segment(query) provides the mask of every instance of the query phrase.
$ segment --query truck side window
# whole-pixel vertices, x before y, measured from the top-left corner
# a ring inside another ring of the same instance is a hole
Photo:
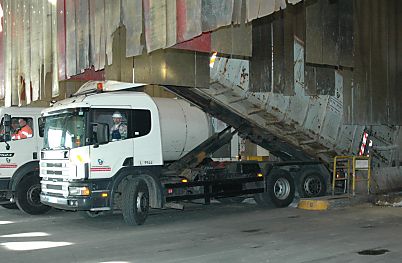
[[[11,134],[12,140],[18,140],[32,138],[34,134],[33,133],[33,120],[32,118],[20,117],[13,117],[11,120]]]
[[[129,114],[130,112],[129,110],[121,109],[94,109],[92,112],[92,118],[91,122],[98,123],[108,124],[110,131],[110,141],[117,141],[124,140],[130,138],[130,134],[129,129],[130,121],[129,123],[130,118]]]
[[[132,137],[136,138],[137,137],[145,136],[145,135],[149,134],[149,133],[151,129],[151,114],[149,110],[136,109],[131,112],[133,112],[132,116],[133,120],[132,123],[133,129]]]

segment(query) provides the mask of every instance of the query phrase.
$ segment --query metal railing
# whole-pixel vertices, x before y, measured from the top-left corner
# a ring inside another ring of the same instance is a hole
[[[370,194],[371,180],[371,158],[366,156],[334,156],[333,168],[332,189],[332,195],[335,195],[335,188],[338,181],[344,181],[344,193],[350,194],[350,179],[352,179],[351,187],[352,189],[352,195],[355,196],[356,194],[356,187],[357,183],[363,182],[367,182],[367,194]],[[367,178],[358,178],[356,171],[367,171]]]

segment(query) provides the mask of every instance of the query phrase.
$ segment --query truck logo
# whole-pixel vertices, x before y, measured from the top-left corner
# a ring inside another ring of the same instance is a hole
[[[14,155],[14,153],[0,153],[0,157],[13,157]]]
[[[11,162],[11,159],[10,158],[6,158],[6,162],[9,163]]]
[[[98,163],[99,165],[103,165],[104,161],[102,159],[98,159]]]

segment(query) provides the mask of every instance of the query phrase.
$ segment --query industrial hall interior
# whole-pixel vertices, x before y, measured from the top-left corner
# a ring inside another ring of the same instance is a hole
[[[402,1],[398,0],[0,0],[0,252],[6,262],[183,262],[400,262],[402,251],[397,241],[402,232]]]

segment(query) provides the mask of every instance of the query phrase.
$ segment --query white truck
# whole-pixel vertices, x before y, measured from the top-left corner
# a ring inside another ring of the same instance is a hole
[[[40,118],[43,108],[25,107],[2,107],[0,110],[0,116],[2,116],[0,131],[0,139],[1,143],[0,152],[0,205],[5,208],[12,209],[17,208],[29,214],[39,214],[47,212],[50,208],[40,202],[39,156],[43,141],[43,129],[41,129],[42,122]],[[22,120],[32,130],[32,134],[20,137],[11,135],[16,133]]]
[[[83,85],[75,95],[68,99],[59,102],[42,112],[45,121],[44,136],[44,147],[40,155],[41,201],[47,205],[66,210],[83,211],[90,216],[95,216],[101,212],[121,210],[125,221],[131,225],[144,223],[147,217],[149,208],[163,208],[168,203],[184,200],[204,199],[207,204],[213,198],[234,202],[241,200],[244,196],[254,194],[258,204],[281,207],[288,206],[293,200],[295,193],[293,177],[284,169],[277,169],[271,165],[269,175],[263,175],[258,162],[237,162],[216,164],[207,156],[231,140],[233,133],[229,127],[220,133],[211,136],[211,128],[208,115],[199,109],[182,100],[161,98],[152,98],[145,93],[128,90],[139,86],[132,83],[106,82],[89,82]],[[125,128],[124,136],[119,135],[119,139],[113,139],[112,126],[121,125],[113,121],[113,116],[119,116]]]

